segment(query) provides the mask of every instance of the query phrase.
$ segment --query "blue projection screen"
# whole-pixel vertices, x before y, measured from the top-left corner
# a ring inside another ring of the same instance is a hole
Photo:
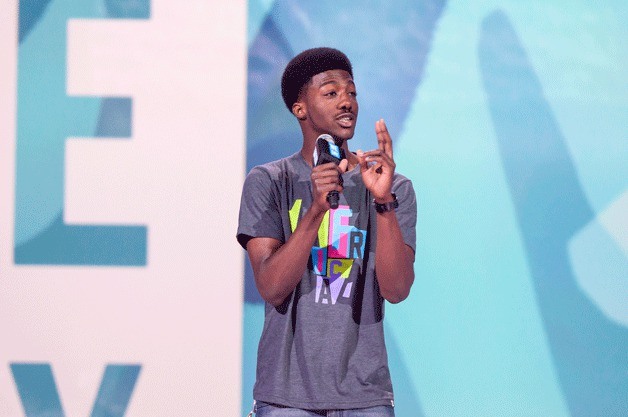
[[[279,157],[300,148],[300,130],[280,101],[279,82],[283,67],[292,56],[308,47],[327,45],[344,50],[353,62],[360,103],[360,117],[351,149],[375,149],[374,121],[384,117],[394,138],[397,170],[413,180],[419,204],[416,280],[409,299],[386,310],[387,338],[398,416],[583,416],[624,416],[628,414],[628,83],[626,4],[619,2],[556,2],[476,1],[314,2],[298,5],[290,1],[260,1],[249,1],[248,46],[247,168]],[[249,268],[246,264],[243,410],[247,409],[254,380],[256,345],[264,310]]]

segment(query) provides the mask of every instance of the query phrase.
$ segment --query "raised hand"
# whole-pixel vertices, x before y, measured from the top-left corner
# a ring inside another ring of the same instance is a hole
[[[378,142],[378,149],[365,152],[357,150],[357,155],[359,160],[363,182],[374,198],[379,202],[384,202],[391,201],[391,191],[393,176],[396,165],[393,158],[393,151],[392,140],[383,119],[379,119],[375,125],[375,130]]]

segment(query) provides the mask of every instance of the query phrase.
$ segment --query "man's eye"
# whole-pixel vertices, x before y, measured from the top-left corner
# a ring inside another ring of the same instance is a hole
[[[335,91],[331,91],[324,94],[326,96],[335,96],[336,94],[336,92]]]

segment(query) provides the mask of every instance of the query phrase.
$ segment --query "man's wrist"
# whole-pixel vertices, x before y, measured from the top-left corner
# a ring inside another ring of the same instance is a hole
[[[376,212],[382,214],[388,212],[393,211],[399,207],[399,203],[396,197],[395,193],[391,193],[389,198],[383,200],[377,199],[373,199],[373,202]]]
[[[383,198],[379,198],[377,197],[373,198],[373,203],[376,204],[384,204],[392,202],[397,199],[396,198],[396,194],[391,192],[384,197]]]

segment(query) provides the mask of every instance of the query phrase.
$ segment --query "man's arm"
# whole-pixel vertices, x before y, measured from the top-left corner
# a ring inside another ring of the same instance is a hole
[[[388,301],[392,303],[397,303],[407,298],[414,280],[414,251],[404,241],[396,214],[394,211],[377,214],[377,227],[376,260],[375,268],[381,295]],[[360,161],[362,177],[366,187],[370,191],[376,202],[381,204],[393,201],[391,191],[394,172],[396,166],[393,157],[392,139],[383,120],[378,120],[375,127],[379,149],[362,153],[358,151],[358,157]]]
[[[285,244],[273,238],[253,238],[249,240],[246,247],[253,271],[257,288],[263,299],[274,306],[279,306],[289,296],[300,281],[308,262],[312,247],[317,236],[319,226],[325,213],[319,216],[308,215],[309,211],[299,222],[298,226]]]
[[[275,238],[258,237],[248,240],[246,247],[253,271],[257,288],[263,299],[274,306],[279,306],[292,292],[300,281],[303,274],[306,269],[314,242],[318,235],[318,230],[325,214],[329,208],[329,204],[326,198],[328,193],[333,190],[341,192],[343,188],[339,183],[339,174],[345,171],[347,166],[347,161],[343,160],[339,167],[332,163],[324,164],[314,168],[311,175],[313,198],[312,205],[300,220],[295,230],[284,244]]]
[[[403,239],[396,214],[394,211],[383,213],[377,213],[376,272],[381,295],[388,301],[392,303],[397,303],[402,301],[409,295],[410,289],[414,281],[414,259],[415,255],[413,249],[405,243]]]

